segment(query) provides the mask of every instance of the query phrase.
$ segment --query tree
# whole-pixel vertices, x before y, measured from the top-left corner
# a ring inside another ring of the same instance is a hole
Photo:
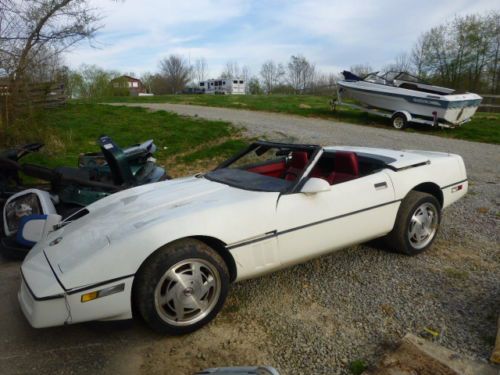
[[[208,65],[206,59],[204,58],[200,58],[195,61],[194,70],[194,77],[195,79],[198,83],[205,80],[208,69]]]
[[[488,29],[490,32],[490,51],[489,60],[487,68],[490,79],[489,85],[492,93],[496,93],[500,92],[500,12],[494,12],[489,15],[487,22],[488,22]]]
[[[141,76],[141,81],[146,90],[146,92],[151,93],[152,93],[152,87],[153,77],[154,77],[152,73],[148,72],[144,72]]]
[[[315,77],[315,66],[308,61],[304,56],[298,55],[296,56],[292,55],[288,64],[288,79],[290,84],[293,88],[296,93],[304,92],[307,88],[311,87]]]
[[[368,64],[358,64],[350,67],[350,71],[356,75],[360,77],[363,77],[372,72],[374,72],[373,68]]]
[[[247,88],[248,93],[252,95],[259,95],[263,92],[258,79],[259,78],[253,77],[249,79],[246,86]]]
[[[27,90],[23,86],[29,77],[29,72],[41,64],[58,55],[83,39],[92,37],[98,28],[97,23],[100,19],[95,9],[90,7],[87,0],[44,0],[30,1],[0,0],[0,74],[8,77],[10,94],[10,105],[2,106],[2,124],[12,124],[16,119],[19,106],[14,104],[18,102],[22,96],[28,96]]]
[[[403,53],[396,57],[394,63],[390,64],[385,67],[384,67],[383,71],[388,72],[388,71],[405,72],[413,73],[413,69],[414,67],[412,63],[412,61],[410,57],[407,53]]]
[[[164,59],[160,61],[160,76],[164,79],[166,87],[168,92],[172,94],[178,93],[182,91],[191,78],[192,69],[186,61],[181,56],[175,55],[170,55],[169,57]]]
[[[413,47],[411,58],[415,71],[420,75],[437,84],[463,90],[498,92],[498,80],[500,41],[500,12],[491,12],[486,15],[470,15],[458,17],[444,24],[437,26],[422,34]]]
[[[114,93],[113,87],[109,84],[111,80],[120,76],[120,73],[116,71],[107,71],[95,65],[82,65],[79,69],[71,72],[68,81],[68,91],[71,96],[75,98],[98,100],[105,97],[111,97]]]
[[[228,61],[225,66],[222,72],[221,73],[220,77],[224,79],[240,78],[240,74],[241,74],[240,70],[239,65],[236,61]]]
[[[273,89],[280,83],[285,75],[285,71],[284,67],[281,63],[277,64],[273,60],[269,60],[264,62],[262,66],[260,71],[260,75],[262,79],[265,92],[269,94],[272,93]]]
[[[151,78],[150,84],[151,88],[151,93],[153,93],[156,95],[160,95],[167,94],[171,93],[171,90],[163,76],[157,73],[158,74],[154,74]]]

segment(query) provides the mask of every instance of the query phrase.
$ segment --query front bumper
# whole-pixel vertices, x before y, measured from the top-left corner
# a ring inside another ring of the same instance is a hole
[[[64,295],[45,298],[37,298],[30,289],[23,277],[18,295],[18,299],[21,309],[29,323],[35,328],[39,328],[63,325],[69,320],[71,316],[69,308]]]
[[[46,297],[40,297],[36,296],[23,275],[22,281],[18,295],[18,299],[21,309],[29,323],[35,328],[43,328],[96,320],[119,320],[132,318],[131,301],[131,293],[133,281],[133,276],[92,287],[75,290],[66,290],[62,293],[58,295],[53,295]],[[83,303],[81,301],[82,294],[124,284],[121,292]],[[54,282],[57,282],[53,274]]]

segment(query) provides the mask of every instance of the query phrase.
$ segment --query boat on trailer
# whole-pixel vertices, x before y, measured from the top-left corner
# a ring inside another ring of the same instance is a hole
[[[473,93],[458,93],[452,89],[429,84],[405,72],[395,72],[391,71],[379,76],[378,71],[361,78],[349,71],[342,72],[344,79],[338,82],[337,100],[334,105],[343,105],[360,109],[366,112],[391,118],[393,126],[398,129],[404,129],[410,122],[443,127],[457,127],[469,121],[474,114],[482,101],[482,97]],[[350,102],[344,102],[347,98]]]

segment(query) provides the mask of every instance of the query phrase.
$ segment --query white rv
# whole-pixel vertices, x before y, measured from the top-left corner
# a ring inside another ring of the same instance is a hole
[[[244,80],[237,78],[227,78],[225,79],[221,78],[219,79],[211,79],[204,81],[199,82],[199,89],[201,93],[210,94],[230,94],[241,95],[245,94],[245,84]]]

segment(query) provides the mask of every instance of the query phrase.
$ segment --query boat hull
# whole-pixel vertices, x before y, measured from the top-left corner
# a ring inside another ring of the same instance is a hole
[[[350,99],[358,102],[367,107],[379,109],[394,112],[405,111],[416,117],[427,120],[433,120],[436,116],[438,121],[453,125],[459,125],[469,120],[475,113],[482,99],[480,96],[471,93],[451,95],[438,95],[412,90],[376,84],[360,81],[355,82],[341,81],[339,84],[339,95],[341,99]]]

